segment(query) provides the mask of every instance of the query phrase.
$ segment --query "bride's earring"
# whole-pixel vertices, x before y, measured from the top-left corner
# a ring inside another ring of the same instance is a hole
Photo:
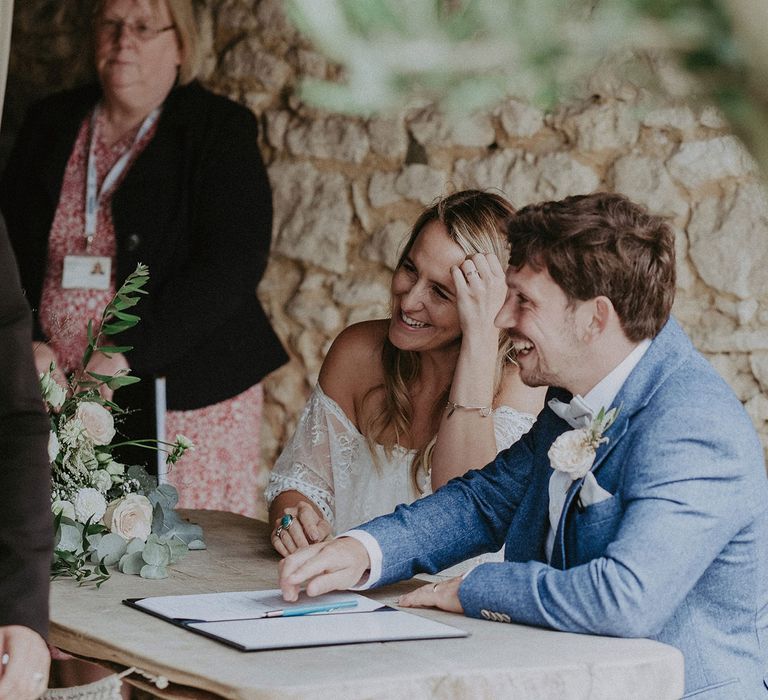
[[[519,364],[517,361],[517,351],[514,346],[507,352],[506,357],[509,363],[515,365],[519,370]]]

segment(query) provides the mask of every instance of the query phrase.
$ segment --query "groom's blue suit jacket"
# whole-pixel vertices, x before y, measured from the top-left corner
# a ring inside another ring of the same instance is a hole
[[[431,496],[361,526],[377,539],[383,552],[381,584],[407,578],[420,571],[437,572],[461,560],[505,545],[505,562],[482,564],[462,581],[459,596],[467,616],[481,617],[481,611],[492,611],[495,618],[572,632],[655,639],[677,647],[684,653],[686,694],[709,700],[768,698],[768,489],[762,448],[750,421],[734,394],[693,346],[674,319],[657,336],[616,397],[614,405],[621,407],[616,421],[604,434],[610,440],[599,447],[593,469],[596,480],[613,497],[583,508],[576,498],[581,480],[571,486],[557,533],[551,565],[546,562],[545,543],[548,530],[548,482],[552,472],[547,453],[556,436],[571,428],[546,407],[531,432],[484,468],[453,480]],[[568,401],[569,393],[552,389],[549,395]]]

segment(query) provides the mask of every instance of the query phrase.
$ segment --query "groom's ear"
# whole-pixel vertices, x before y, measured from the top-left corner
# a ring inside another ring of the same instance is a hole
[[[608,329],[612,321],[616,319],[616,314],[612,303],[608,297],[600,296],[591,300],[590,304],[591,308],[591,317],[589,320],[586,331],[590,340],[594,340]]]

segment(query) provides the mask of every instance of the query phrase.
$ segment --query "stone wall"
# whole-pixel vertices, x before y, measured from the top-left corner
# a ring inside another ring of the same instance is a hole
[[[617,190],[672,220],[677,236],[679,290],[674,311],[692,338],[740,397],[768,447],[768,200],[752,161],[714,108],[654,104],[629,85],[610,85],[585,100],[546,114],[514,98],[493,111],[450,123],[426,106],[402,114],[368,120],[321,113],[300,102],[292,92],[300,76],[332,77],[336,69],[308,46],[286,20],[279,0],[204,0],[200,6],[206,57],[203,82],[252,108],[262,124],[261,145],[273,187],[276,213],[272,260],[258,292],[292,356],[291,363],[266,379],[264,463],[270,465],[293,427],[331,341],[348,323],[387,315],[389,277],[402,238],[421,208],[446,190],[470,187],[499,188],[517,205],[603,189]],[[88,1],[26,0],[17,4],[2,149],[6,149],[30,98],[79,81],[87,75],[82,49]]]

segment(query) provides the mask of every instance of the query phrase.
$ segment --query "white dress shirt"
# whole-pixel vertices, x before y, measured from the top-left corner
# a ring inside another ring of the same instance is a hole
[[[651,344],[651,339],[644,339],[628,354],[626,358],[587,393],[583,400],[596,414],[602,408],[609,409],[624,383],[634,368],[639,362]],[[338,537],[350,537],[361,542],[367,551],[370,561],[370,569],[367,576],[350,590],[365,590],[374,586],[381,577],[381,572],[383,556],[379,544],[375,538],[365,531],[353,529],[339,535]],[[551,560],[555,534],[551,526],[547,536],[546,548],[547,560]]]

